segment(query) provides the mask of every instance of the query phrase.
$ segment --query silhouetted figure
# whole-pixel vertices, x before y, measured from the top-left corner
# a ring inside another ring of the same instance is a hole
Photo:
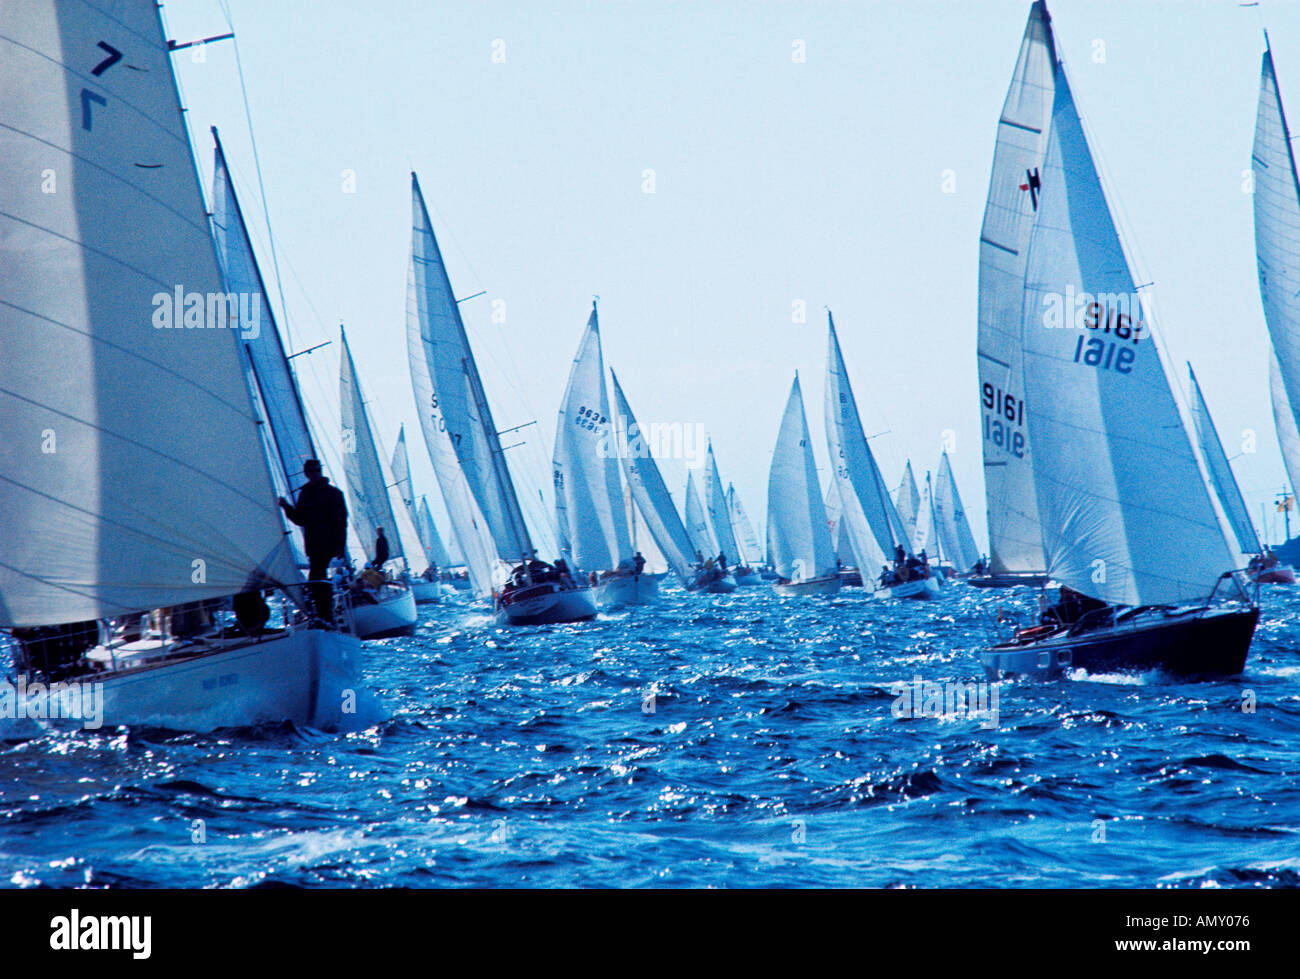
[[[342,491],[331,485],[322,473],[319,461],[310,458],[304,463],[303,471],[309,482],[298,491],[296,503],[292,505],[282,496],[278,502],[290,520],[302,528],[304,548],[309,564],[309,591],[315,616],[326,623],[333,624],[333,605],[332,586],[327,578],[331,559],[345,557],[348,512]]]
[[[375,543],[375,557],[371,565],[376,569],[382,571],[385,565],[389,559],[390,553],[389,543],[385,535],[383,527],[378,527]]]
[[[907,555],[905,549],[901,544],[897,544],[895,550],[895,562],[896,566],[905,566]]]
[[[642,573],[647,562],[639,550],[635,554],[633,559],[634,563],[635,574],[639,577]]]

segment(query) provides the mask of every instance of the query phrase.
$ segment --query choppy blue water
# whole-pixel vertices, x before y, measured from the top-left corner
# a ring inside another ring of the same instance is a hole
[[[571,626],[501,630],[463,605],[430,607],[417,637],[368,644],[370,681],[391,718],[366,732],[334,736],[288,726],[201,736],[152,731],[76,732],[0,744],[0,883],[12,886],[732,886],[1300,886],[1300,589],[1271,588],[1243,677],[1194,685],[1155,675],[1008,683],[999,688],[997,726],[987,718],[896,718],[896,682],[982,681],[974,652],[988,635],[987,617],[1000,606],[1033,605],[1032,592],[981,592],[962,585],[933,602],[873,603],[855,589],[833,599],[779,600],[766,588],[746,588],[729,597],[670,593],[662,604]]]

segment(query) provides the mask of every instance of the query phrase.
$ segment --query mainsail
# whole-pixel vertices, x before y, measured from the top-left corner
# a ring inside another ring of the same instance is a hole
[[[1049,574],[1070,587],[1113,604],[1144,605],[1204,600],[1234,563],[1150,325],[1146,319],[1066,78],[1058,61],[1050,138],[1027,261],[1022,332],[1027,419],[1035,452],[1033,470]],[[1083,297],[1079,324],[1067,297]]]
[[[532,544],[469,342],[416,176],[412,173],[412,257],[408,293],[408,351],[418,407],[429,448],[450,509],[464,509],[450,503],[458,488],[446,486],[438,460],[442,447],[438,433],[445,433],[468,487],[488,527],[499,559],[514,562],[535,556]]]
[[[1021,336],[1027,248],[1043,189],[1042,172],[1053,105],[1055,50],[1050,18],[1041,0],[1032,6],[1010,86],[999,119],[990,184],[979,243],[978,363],[983,454],[992,573],[1041,572],[1045,564],[1026,412],[1035,407],[1024,391]]]
[[[959,572],[969,571],[979,559],[979,553],[955,482],[949,457],[945,450],[942,455],[932,501],[932,507],[936,534],[944,556]]]
[[[476,463],[473,483],[461,463],[461,451],[473,456],[472,448],[486,442],[482,427],[473,422],[471,409],[477,404],[470,375],[473,365],[459,312],[415,175],[412,173],[412,248],[408,276],[407,309],[408,359],[418,415],[433,466],[475,594],[482,597],[494,590],[493,568],[499,558],[495,526],[523,526],[516,500],[510,520],[503,519],[499,505],[495,524],[485,516],[476,497],[476,485],[486,478],[496,481],[495,462],[501,451],[494,432],[491,442],[497,451],[486,471]],[[504,531],[503,560],[517,555],[517,533]],[[453,370],[448,364],[460,357],[466,368]]]
[[[685,525],[694,549],[698,556],[706,560],[718,556],[719,546],[713,535],[696,487],[692,470],[688,470],[685,494]]]
[[[596,307],[595,302],[571,369],[563,401],[559,411],[553,460],[557,523],[562,544],[567,543],[575,567],[587,571],[613,570],[632,555],[627,512],[623,502],[618,461],[613,446],[612,429]]]
[[[1261,549],[1248,509],[1219,436],[1193,369],[1189,363],[1188,368],[1193,397],[1191,403],[1195,431],[1212,484],[1243,554],[1259,553]]]
[[[0,358],[0,507],[6,530],[0,565],[0,627],[70,623],[225,596],[256,586],[301,581],[283,527],[229,310],[157,7],[147,0],[100,5],[35,0],[0,5],[0,173]],[[58,192],[40,193],[41,178]]]
[[[695,560],[694,547],[659,470],[620,386],[616,375],[611,370],[618,421],[615,432],[621,443],[616,447],[623,462],[623,470],[637,506],[657,545],[674,572],[684,584],[690,581]]]
[[[750,520],[733,485],[728,485],[727,502],[731,525],[738,549],[738,559],[743,566],[756,567],[762,563],[763,551]]]
[[[708,444],[705,479],[706,483],[705,492],[707,514],[714,538],[720,551],[729,563],[743,566],[744,562],[732,528],[731,513],[723,487],[710,440]]]
[[[768,491],[769,543],[776,572],[783,578],[797,582],[837,574],[838,565],[821,493],[799,381],[796,374],[783,416],[770,469]]]
[[[388,484],[384,476],[377,445],[368,416],[345,332],[341,330],[340,395],[342,430],[342,456],[349,507],[349,514],[367,556],[372,558],[378,529],[382,527],[388,540],[391,558],[405,558],[402,537],[398,534],[397,520],[390,498]]]
[[[832,316],[828,312],[828,353],[825,413],[828,447],[841,502],[841,526],[847,534],[859,567],[875,567],[887,558],[893,561],[896,545],[901,544],[910,554],[911,540],[895,507],[868,443],[842,355]]]
[[[1296,417],[1287,396],[1281,377],[1280,367],[1275,354],[1270,349],[1269,380],[1273,412],[1279,445],[1288,479],[1293,491],[1300,481],[1300,430],[1297,426]]]
[[[909,459],[906,464],[903,476],[895,495],[896,507],[905,530],[909,550],[919,552],[923,545],[919,524],[921,498]]]

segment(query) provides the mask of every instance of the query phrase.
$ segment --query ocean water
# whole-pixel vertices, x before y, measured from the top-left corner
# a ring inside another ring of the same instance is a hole
[[[54,733],[32,740],[0,742],[0,882],[7,886],[354,887],[413,886],[891,887],[1044,886],[1249,887],[1300,886],[1300,588],[1269,587],[1245,674],[1230,680],[1186,684],[1157,674],[1011,682],[985,689],[987,714],[904,717],[899,684],[983,681],[975,652],[989,636],[997,609],[1034,608],[1032,591],[980,591],[958,584],[934,602],[875,603],[855,589],[827,599],[781,600],[763,586],[714,597],[669,591],[661,603],[569,626],[503,629],[466,604],[423,607],[424,622],[416,638],[368,643],[368,679],[389,717],[366,731],[337,736],[289,725],[197,735],[148,730]]]

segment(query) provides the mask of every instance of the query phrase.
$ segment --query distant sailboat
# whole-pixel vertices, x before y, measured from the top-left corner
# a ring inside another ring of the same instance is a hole
[[[1037,191],[1037,210],[1027,253],[1021,332],[1025,417],[1034,451],[1033,477],[1048,573],[1063,584],[1061,600],[1043,613],[1042,621],[980,654],[988,673],[1054,674],[1071,667],[1095,671],[1163,669],[1182,674],[1233,674],[1242,670],[1260,609],[1248,600],[1191,438],[1165,368],[1159,342],[1146,317],[1061,63],[1057,61],[1048,147]],[[1085,305],[1083,330],[1052,318],[1063,314],[1065,295],[1096,297]],[[1225,582],[1232,601],[1212,603]]]
[[[772,587],[782,596],[837,593],[840,586],[838,564],[822,499],[799,381],[796,374],[782,419],[769,473],[768,510],[770,515],[769,542],[778,578]]]
[[[630,527],[623,496],[606,384],[596,305],[595,301],[572,366],[558,416],[553,462],[557,522],[562,540],[567,542],[575,569],[598,575],[595,590],[597,604],[603,607],[640,604],[658,598],[658,578],[637,570],[630,535]]]
[[[974,568],[980,557],[955,481],[947,451],[942,454],[933,494],[934,538],[940,550],[940,555],[949,561],[957,574],[966,574]]]
[[[1044,585],[1046,565],[1033,475],[1034,457],[1026,423],[1021,338],[1026,261],[1030,236],[1041,193],[1041,176],[1051,121],[1054,85],[1055,44],[1047,5],[1039,0],[1031,8],[1013,75],[999,118],[991,178],[980,236],[977,358],[990,558],[989,573],[970,578],[972,586]]]
[[[762,582],[757,572],[747,564],[733,530],[731,509],[720,476],[710,440],[708,444],[705,477],[706,508],[714,539],[718,546],[718,554],[726,560],[728,570],[734,577],[738,585],[756,585]]]
[[[658,467],[615,374],[611,371],[613,381],[617,422],[614,435],[623,466],[623,471],[633,498],[656,544],[674,573],[686,588],[693,590],[707,587],[709,579],[698,570],[695,548]]]
[[[353,597],[352,615],[357,634],[366,640],[415,634],[418,619],[415,597],[404,577],[409,571],[389,493],[390,488],[383,474],[376,440],[369,420],[346,335],[341,329],[340,388],[342,454],[351,520],[369,561],[381,527],[389,540],[390,558],[401,565],[402,577],[389,579],[383,566],[360,572],[349,586]]]
[[[694,552],[696,564],[704,573],[709,582],[706,591],[722,593],[734,591],[737,586],[736,579],[730,571],[717,566],[716,556],[720,553],[720,545],[713,535],[713,531],[697,491],[693,471],[688,469],[684,505],[685,524]]]
[[[393,480],[392,488],[397,498],[394,508],[397,513],[399,535],[409,568],[412,556],[419,554],[425,567],[419,576],[410,576],[408,583],[418,604],[437,603],[441,598],[441,586],[437,578],[449,567],[449,561],[431,517],[425,523],[416,503],[405,436],[405,426],[401,425],[389,465]]]
[[[250,383],[246,342],[258,327],[259,295],[231,295],[223,284],[157,5],[143,0],[115,2],[111,15],[94,5],[34,1],[0,6],[0,113],[9,125],[0,146],[0,171],[11,176],[58,166],[59,192],[42,196],[17,179],[0,180],[0,358],[6,379],[0,397],[0,506],[6,530],[5,558],[0,567],[0,624],[16,641],[14,671],[31,681],[68,682],[99,699],[101,726],[142,725],[197,731],[286,720],[334,728],[347,721],[345,691],[362,692],[360,641],[331,629],[268,628],[260,592],[280,588],[296,601],[303,580],[279,511],[262,410]],[[57,692],[32,686],[19,710],[52,719]],[[108,640],[111,619],[132,637]]]
[[[909,545],[909,549],[918,553],[925,546],[919,524],[921,499],[910,461],[906,463],[904,472],[894,496],[896,508],[902,521]]]
[[[825,415],[828,446],[841,504],[840,523],[856,557],[863,580],[875,583],[875,595],[884,598],[929,598],[940,590],[938,578],[912,553],[912,541],[893,502],[866,437],[832,317],[828,311],[828,346]],[[885,567],[878,578],[875,567]]]
[[[763,564],[763,550],[749,517],[733,485],[728,483],[726,502],[732,530],[738,550],[738,558],[741,566],[756,570]],[[758,571],[754,571],[754,575],[761,578]]]
[[[470,573],[477,590],[490,583],[497,617],[510,625],[543,624],[591,619],[596,613],[594,599],[585,582],[576,582],[569,573],[537,558],[467,336],[416,176],[412,173],[412,249],[408,280],[408,350],[412,381],[425,438],[458,540],[470,555]]]

